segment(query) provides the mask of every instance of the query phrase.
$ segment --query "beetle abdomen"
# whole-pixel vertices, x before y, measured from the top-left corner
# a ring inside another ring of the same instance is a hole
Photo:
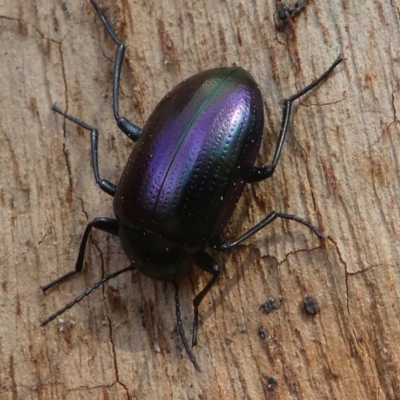
[[[171,240],[193,247],[201,246],[224,227],[243,189],[247,175],[253,164],[259,148],[263,129],[263,110],[261,94],[251,75],[239,68],[219,68],[197,74],[183,82],[165,96],[158,105],[147,121],[142,134],[129,159],[119,183],[114,201],[115,214],[122,223],[130,226],[143,227]]]

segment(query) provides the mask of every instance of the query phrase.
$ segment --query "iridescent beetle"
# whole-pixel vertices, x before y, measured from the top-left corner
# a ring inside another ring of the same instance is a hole
[[[182,82],[165,96],[157,106],[142,129],[119,115],[119,97],[120,74],[126,48],[117,36],[94,0],[90,0],[111,38],[117,45],[113,82],[113,112],[119,128],[133,141],[137,141],[118,184],[114,184],[100,177],[98,165],[98,130],[53,106],[54,110],[83,128],[91,132],[91,146],[94,175],[100,189],[114,197],[113,205],[116,218],[96,218],[87,225],[81,243],[75,268],[52,282],[42,287],[44,291],[82,270],[86,245],[91,229],[95,228],[118,236],[125,252],[131,261],[131,265],[105,277],[43,322],[42,327],[73,306],[106,281],[126,271],[136,269],[146,275],[159,280],[172,281],[175,287],[176,313],[178,328],[184,346],[196,369],[201,370],[183,332],[180,313],[177,276],[185,274],[193,261],[202,270],[211,274],[211,279],[193,301],[194,311],[192,346],[197,345],[197,333],[200,304],[221,273],[218,265],[205,249],[226,250],[233,248],[278,218],[293,220],[305,225],[322,239],[322,233],[307,221],[294,215],[273,211],[255,226],[235,240],[227,241],[223,239],[222,232],[232,213],[246,183],[256,182],[269,178],[275,171],[286,135],[293,101],[310,91],[332,72],[343,59],[341,54],[324,74],[303,89],[284,101],[282,122],[278,141],[272,163],[261,167],[254,166],[264,132],[264,113],[261,93],[253,77],[246,71],[238,67],[218,68],[199,73]]]

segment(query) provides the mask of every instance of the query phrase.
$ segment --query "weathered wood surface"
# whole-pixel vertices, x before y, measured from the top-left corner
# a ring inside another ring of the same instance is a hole
[[[175,329],[173,288],[138,275],[118,277],[44,329],[38,323],[103,275],[128,264],[117,239],[97,231],[90,241],[85,272],[44,296],[39,287],[73,267],[85,224],[95,216],[112,216],[111,199],[96,187],[91,173],[89,135],[50,111],[53,103],[100,128],[100,167],[102,175],[116,183],[133,144],[116,129],[111,110],[111,76],[115,49],[87,0],[35,1],[0,1],[0,199],[1,203],[0,282],[0,399],[400,399],[400,316],[399,97],[399,3],[379,0],[312,2],[280,33],[273,26],[277,4],[273,0],[235,1],[103,1],[102,6],[129,48],[123,72],[121,110],[141,126],[160,98],[178,82],[196,72],[212,67],[237,64],[252,72],[264,94],[267,123],[259,164],[270,161],[280,125],[282,100],[318,76],[342,51],[346,59],[327,82],[295,105],[293,123],[277,172],[270,180],[247,188],[226,234],[234,238],[273,209],[304,216],[323,229],[328,238],[321,243],[299,223],[278,221],[230,253],[216,255],[223,268],[222,278],[202,305],[199,344],[195,351],[203,372],[197,373],[186,356]],[[185,328],[189,336],[192,315],[191,298],[206,284],[207,276],[194,270],[181,292]],[[315,296],[322,309],[316,317],[306,316],[299,305],[306,294]],[[259,305],[270,298],[282,298],[281,308],[267,315],[260,312]],[[267,377],[275,377],[278,385],[268,388]],[[261,326],[266,334],[262,340],[257,333]]]

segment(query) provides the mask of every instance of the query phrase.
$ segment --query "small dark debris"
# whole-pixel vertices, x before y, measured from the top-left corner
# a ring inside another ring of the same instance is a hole
[[[266,334],[267,332],[265,328],[263,327],[259,327],[257,331],[257,333],[260,339],[265,340],[266,338]]]
[[[291,21],[294,16],[306,5],[307,1],[308,0],[300,0],[292,4],[290,4],[283,2],[279,5],[277,13],[278,23],[277,21],[276,26],[279,30],[280,29],[284,27],[288,21]]]
[[[274,390],[276,387],[278,383],[278,380],[276,378],[272,377],[267,377],[267,389],[270,390]]]
[[[318,301],[312,296],[307,296],[303,299],[303,303],[302,306],[305,312],[310,315],[315,315],[320,311],[320,307]]]
[[[243,325],[240,329],[240,333],[242,334],[246,334],[247,332],[247,328],[244,326]]]
[[[281,305],[281,299],[277,298],[273,298],[269,299],[259,307],[265,314],[268,314],[274,310],[279,309]]]

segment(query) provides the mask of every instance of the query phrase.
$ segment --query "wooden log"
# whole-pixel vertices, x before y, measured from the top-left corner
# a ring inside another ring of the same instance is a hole
[[[273,209],[303,216],[322,229],[327,238],[321,242],[296,222],[277,221],[229,253],[215,255],[224,273],[202,305],[198,345],[194,350],[203,372],[197,374],[185,353],[176,330],[172,285],[129,273],[110,282],[45,328],[39,328],[40,322],[106,274],[129,265],[117,238],[95,231],[89,243],[84,272],[44,295],[39,287],[73,268],[84,227],[95,216],[113,216],[111,199],[96,187],[90,163],[89,135],[50,110],[53,103],[100,129],[99,155],[101,175],[116,183],[134,145],[117,129],[111,110],[112,71],[115,48],[87,0],[15,2],[0,3],[0,191],[2,231],[0,256],[0,399],[390,399],[399,398],[400,275],[398,265],[400,257],[399,100],[399,7],[392,2],[365,0],[361,5],[354,2],[310,2],[281,30],[275,29],[277,3],[272,0],[201,2],[191,0],[137,1],[103,1],[100,5],[129,49],[122,73],[121,113],[142,126],[164,93],[192,74],[212,67],[239,65],[253,74],[264,96],[266,120],[265,135],[257,164],[270,162],[279,131],[283,100],[319,76],[341,52],[346,59],[327,81],[295,104],[292,124],[277,171],[271,179],[247,187],[226,231],[226,237],[237,237]],[[193,313],[191,301],[210,278],[195,269],[181,285],[181,301],[186,333],[189,338]],[[321,310],[312,317],[301,306],[306,295],[316,298]],[[265,315],[259,306],[269,299],[280,299],[280,307]]]

